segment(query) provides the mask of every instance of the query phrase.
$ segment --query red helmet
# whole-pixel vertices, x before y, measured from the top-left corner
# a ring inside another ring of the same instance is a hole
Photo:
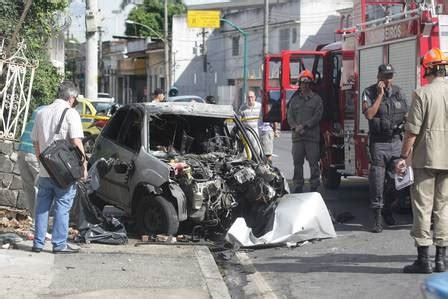
[[[444,65],[448,64],[448,58],[443,51],[438,48],[433,48],[427,52],[422,58],[422,66],[425,68],[431,68],[437,65]]]
[[[307,81],[310,82],[314,81],[315,78],[312,72],[306,69],[299,73],[299,74],[298,78],[299,82]]]

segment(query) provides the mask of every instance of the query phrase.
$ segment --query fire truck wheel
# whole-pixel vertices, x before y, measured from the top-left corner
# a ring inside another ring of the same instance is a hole
[[[326,189],[336,189],[340,186],[341,180],[341,176],[337,171],[335,168],[330,168],[325,172],[323,172],[322,177],[323,183]]]

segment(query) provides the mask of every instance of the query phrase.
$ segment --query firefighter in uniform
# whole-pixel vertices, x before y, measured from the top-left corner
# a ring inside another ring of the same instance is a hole
[[[299,88],[291,98],[287,112],[287,120],[292,132],[292,152],[294,167],[294,175],[293,180],[295,184],[295,193],[302,193],[304,184],[303,171],[304,158],[309,161],[311,176],[310,180],[311,186],[311,192],[316,191],[320,183],[320,171],[318,163],[320,156],[319,146],[320,138],[320,130],[319,123],[322,117],[323,109],[322,98],[311,90],[311,85],[314,80],[314,76],[309,70],[305,70],[300,73],[298,78],[299,84]]]
[[[386,173],[390,173],[387,168],[396,159],[400,156],[402,143],[402,129],[408,109],[406,99],[401,90],[398,86],[392,85],[394,70],[391,64],[383,64],[378,67],[377,83],[368,87],[363,91],[362,98],[362,110],[369,122],[369,145],[371,162],[369,176],[369,196],[374,213],[374,217],[373,232],[380,233],[383,229],[383,218],[387,225],[395,225],[395,220],[392,215],[390,199],[384,200],[385,181]]]
[[[433,48],[425,54],[422,60],[422,64],[425,70],[424,75],[429,84],[415,91],[408,118],[405,127],[405,134],[400,159],[396,166],[396,171],[401,174],[405,171],[407,162],[411,159],[414,172],[414,183],[411,189],[411,198],[413,214],[413,225],[411,233],[417,247],[418,257],[414,263],[404,267],[404,273],[429,273],[433,271],[428,251],[431,244],[436,245],[435,265],[434,272],[444,272],[446,267],[445,253],[448,242],[448,158],[447,154],[448,142],[448,82],[444,79],[448,62],[448,58],[439,48]],[[433,235],[430,231],[431,221],[431,215],[433,215]]]

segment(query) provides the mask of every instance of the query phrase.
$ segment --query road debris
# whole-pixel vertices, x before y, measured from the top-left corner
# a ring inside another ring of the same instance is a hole
[[[4,206],[0,206],[0,232],[10,233],[14,233],[21,236],[26,237],[27,233],[31,230],[33,222],[32,218],[28,214],[27,210],[17,209],[13,208]]]

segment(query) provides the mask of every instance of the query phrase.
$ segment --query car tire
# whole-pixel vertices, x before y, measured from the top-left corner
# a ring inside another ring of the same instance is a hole
[[[329,168],[322,176],[323,183],[326,189],[338,189],[339,185],[340,187],[341,180],[341,176],[337,171],[335,168]]]
[[[140,233],[145,234],[156,234],[160,233],[164,234],[173,235],[177,233],[179,226],[178,216],[173,204],[163,197],[161,196],[154,196],[156,197],[143,199],[139,205],[136,216],[137,223],[137,227]]]

